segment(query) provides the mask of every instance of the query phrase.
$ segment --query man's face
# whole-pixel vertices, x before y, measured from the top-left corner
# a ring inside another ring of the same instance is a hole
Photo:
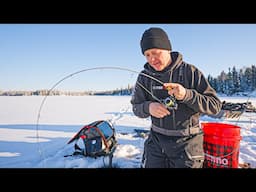
[[[160,49],[156,48],[152,48],[145,51],[144,54],[148,63],[149,63],[151,67],[152,67],[157,71],[161,71],[167,67],[171,62],[171,60],[170,51],[168,50]]]

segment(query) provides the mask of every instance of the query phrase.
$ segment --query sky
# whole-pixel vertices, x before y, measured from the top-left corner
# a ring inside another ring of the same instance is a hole
[[[140,39],[144,31],[151,27],[161,27],[166,31],[170,39],[173,50],[181,53],[185,61],[198,67],[206,76],[210,75],[216,77],[223,71],[228,72],[228,70],[234,66],[238,69],[255,65],[256,57],[256,24],[157,24],[151,24],[0,24],[0,91],[15,90],[28,90],[49,89],[53,87],[55,83],[73,73],[83,70],[86,70],[67,79],[56,88],[64,90],[106,90],[116,88],[125,87],[134,83],[136,79],[137,73],[141,71],[146,61],[141,52],[140,45]],[[117,67],[129,69],[137,72],[132,72],[124,70],[112,69],[103,69],[87,70],[96,67]]]
[[[43,100],[43,96],[22,96],[24,97],[2,96],[0,100],[0,168],[100,168],[108,166],[108,158],[101,157],[96,159],[87,157],[75,156],[63,157],[66,155],[71,155],[74,151],[74,143],[66,144],[83,126],[97,120],[107,120],[112,122],[116,131],[116,136],[118,144],[114,153],[112,165],[115,168],[129,168],[133,169],[140,168],[144,142],[148,135],[142,137],[135,132],[135,129],[145,130],[149,130],[150,122],[149,118],[143,119],[136,117],[132,111],[130,101],[130,96],[56,96],[48,96],[39,112],[39,108]],[[255,113],[244,113],[239,119],[218,119],[207,116],[201,116],[200,123],[223,123],[239,127],[240,136],[236,135],[236,143],[239,143],[238,147],[239,156],[237,160],[240,163],[250,163],[252,168],[256,168],[256,118]],[[249,97],[227,97],[223,96],[219,98],[228,102],[246,102]],[[249,98],[253,105],[256,106],[256,93]],[[229,138],[221,138],[222,142],[230,142]],[[77,143],[82,147],[81,143]]]

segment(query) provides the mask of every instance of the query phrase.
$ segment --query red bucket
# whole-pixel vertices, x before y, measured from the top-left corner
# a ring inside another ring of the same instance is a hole
[[[204,133],[204,137],[203,146],[205,156],[204,160],[204,164],[203,167],[206,168],[238,168],[239,162],[239,152],[241,136],[240,135],[240,127],[233,125],[221,123],[212,123],[208,122],[206,123],[202,123],[202,129]]]

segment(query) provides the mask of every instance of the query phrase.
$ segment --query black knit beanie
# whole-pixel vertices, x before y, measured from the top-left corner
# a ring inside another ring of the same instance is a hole
[[[159,28],[150,28],[146,30],[145,31],[143,34],[140,42],[142,53],[144,56],[144,52],[148,49],[154,48],[158,48],[163,49],[170,50],[172,49],[170,41],[167,34],[166,33],[163,29]]]

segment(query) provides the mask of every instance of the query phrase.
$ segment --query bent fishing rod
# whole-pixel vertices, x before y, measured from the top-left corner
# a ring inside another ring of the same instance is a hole
[[[74,76],[80,73],[88,71],[97,70],[119,70],[126,71],[138,74],[138,75],[142,75],[151,79],[161,84],[163,87],[164,88],[168,90],[168,88],[166,87],[164,87],[164,82],[160,81],[160,80],[149,75],[145,73],[141,72],[140,72],[126,68],[120,67],[115,67],[107,66],[105,67],[97,67],[84,69],[70,74],[66,76],[61,79],[50,88],[44,98],[40,105],[37,118],[37,124],[38,126],[41,111],[46,99],[54,88],[56,88],[59,84],[65,80]],[[167,98],[164,100],[163,101],[153,95],[153,93],[140,83],[139,82],[135,82],[141,87],[149,94],[155,99],[159,102],[163,104],[168,107],[171,107],[173,104],[174,100],[173,99],[175,98]]]

